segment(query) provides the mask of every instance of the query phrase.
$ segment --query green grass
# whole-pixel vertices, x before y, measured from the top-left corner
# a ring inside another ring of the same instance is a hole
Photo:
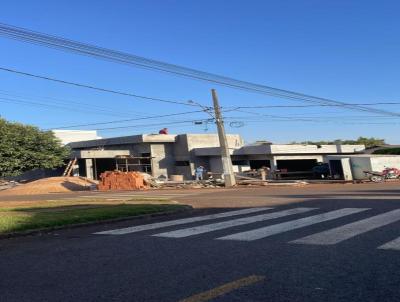
[[[169,211],[174,211],[182,209],[183,205],[171,204],[133,204],[128,202],[124,203],[119,202],[107,203],[99,201],[97,203],[93,202],[84,202],[80,203],[75,201],[70,203],[63,202],[57,206],[52,202],[46,206],[39,202],[37,206],[31,204],[23,206],[11,207],[0,207],[0,234],[4,234],[39,229],[52,228],[75,224],[99,221],[118,218],[131,217],[139,215],[158,213]]]

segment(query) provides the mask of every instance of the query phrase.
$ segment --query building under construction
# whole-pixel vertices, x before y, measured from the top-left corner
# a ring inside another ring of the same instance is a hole
[[[137,171],[149,173],[153,176],[167,179],[174,175],[182,175],[184,179],[193,179],[194,169],[201,164],[207,171],[217,174],[222,173],[221,153],[217,134],[181,134],[177,135],[163,134],[138,135],[90,140],[70,143],[69,146],[73,149],[72,157],[77,159],[75,173],[90,178],[98,179],[100,174],[106,171]],[[289,176],[293,178],[306,178],[319,162],[327,162],[330,155],[351,155],[362,153],[366,147],[362,145],[279,145],[263,142],[249,145],[245,145],[243,139],[237,134],[226,135],[234,170],[239,171],[269,167],[272,171],[279,170],[283,176]]]

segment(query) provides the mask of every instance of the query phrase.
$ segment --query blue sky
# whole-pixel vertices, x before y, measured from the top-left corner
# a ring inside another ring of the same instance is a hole
[[[400,102],[400,87],[398,83],[400,68],[400,21],[398,14],[400,3],[396,1],[172,1],[15,1],[1,1],[0,22],[167,62],[228,76],[239,79],[351,103]],[[205,105],[211,105],[210,88],[217,89],[222,106],[283,105],[301,103],[233,89],[156,72],[59,51],[8,39],[0,36],[0,66],[61,79],[149,96],[180,101],[193,100]],[[20,76],[0,71],[0,115],[7,119],[36,125],[43,129],[86,123],[102,122],[187,111],[193,109],[178,105],[169,105],[108,94]],[[227,133],[241,133],[248,143],[258,139],[283,142],[342,138],[349,139],[364,136],[382,137],[391,143],[400,143],[398,118],[328,107],[286,108],[247,109],[255,113],[226,112],[227,121],[243,121],[242,128],[233,128],[227,123]],[[205,132],[205,125],[194,125],[191,121],[208,118],[206,114],[200,113],[174,117],[143,120],[92,127],[80,127],[84,129],[140,125],[144,126],[99,131],[102,136],[112,136],[157,132],[161,126],[151,124],[166,124],[172,133]],[[270,114],[296,118],[312,118],[308,122],[296,120],[275,121],[261,114]],[[382,105],[372,107],[400,113],[400,105]],[[189,120],[188,124],[167,124]],[[214,131],[213,125],[208,125],[208,132]]]

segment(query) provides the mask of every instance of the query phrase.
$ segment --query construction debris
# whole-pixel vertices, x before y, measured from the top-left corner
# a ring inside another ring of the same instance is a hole
[[[19,185],[2,191],[1,190],[0,195],[29,195],[40,194],[59,193],[75,191],[80,191],[89,190],[96,185],[96,182],[82,177],[52,177],[48,178],[45,178],[28,183]]]
[[[264,178],[262,174],[254,174],[254,177],[252,177],[248,176],[253,174],[248,173],[244,173],[242,174],[237,174],[235,175],[237,182],[238,185],[242,185],[273,186],[301,186],[308,185],[308,182],[299,180],[286,180],[266,179],[261,179]],[[256,178],[257,176],[261,178]]]
[[[143,175],[144,180],[144,184],[152,188],[160,188],[165,182],[165,180],[161,180],[157,178],[156,178],[151,175],[147,173],[142,173],[144,172],[140,173]]]
[[[255,186],[304,186],[309,184],[308,182],[299,180],[289,180],[285,181],[275,180],[266,181],[258,180],[241,180],[237,182],[238,185]]]
[[[106,171],[100,175],[101,180],[98,186],[99,191],[118,190],[141,190],[146,189],[150,186],[147,181],[145,184],[143,173],[135,172]]]
[[[18,185],[18,182],[14,181],[11,181],[0,179],[0,191],[12,188]]]
[[[224,186],[224,183],[222,179],[207,179],[209,180],[204,180],[198,181],[194,180],[172,181],[166,181],[162,183],[159,184],[159,188],[166,189],[190,189],[211,188],[219,188]]]

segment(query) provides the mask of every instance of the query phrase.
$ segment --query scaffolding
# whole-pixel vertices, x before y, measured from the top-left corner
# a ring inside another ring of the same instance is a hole
[[[124,172],[128,172],[133,171],[143,172],[151,174],[152,172],[152,168],[151,159],[155,157],[145,156],[119,156],[115,158],[115,160],[116,170]]]

